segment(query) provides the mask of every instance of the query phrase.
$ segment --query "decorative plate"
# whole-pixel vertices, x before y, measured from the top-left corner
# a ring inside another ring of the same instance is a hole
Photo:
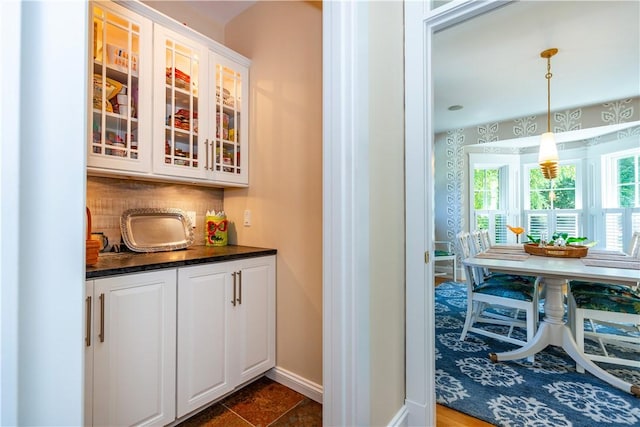
[[[141,252],[156,252],[176,250],[186,248],[194,243],[194,236],[191,223],[182,210],[171,208],[145,208],[127,210],[122,214],[120,222],[121,231],[124,242],[132,251]]]

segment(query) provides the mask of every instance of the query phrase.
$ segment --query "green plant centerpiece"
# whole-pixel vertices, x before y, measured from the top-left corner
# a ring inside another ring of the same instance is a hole
[[[577,244],[581,244],[589,239],[586,237],[569,237],[567,232],[554,232],[551,238],[548,242],[542,242],[548,246],[553,246],[564,247],[568,245]],[[531,236],[532,235],[527,234],[527,239],[528,237],[530,243],[540,244],[540,238],[536,239]]]

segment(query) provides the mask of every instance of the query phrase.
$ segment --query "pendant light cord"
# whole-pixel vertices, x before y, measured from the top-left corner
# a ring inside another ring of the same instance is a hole
[[[551,69],[550,61],[550,57],[548,57],[547,60],[547,72],[545,76],[547,80],[547,101],[548,106],[547,125],[547,132],[551,132],[550,125],[550,81],[552,76]]]

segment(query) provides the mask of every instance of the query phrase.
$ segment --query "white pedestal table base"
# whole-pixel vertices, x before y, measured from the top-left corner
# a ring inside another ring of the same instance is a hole
[[[569,328],[564,322],[563,287],[566,283],[565,279],[545,278],[544,282],[546,286],[546,297],[544,306],[545,316],[539,327],[537,332],[532,341],[523,347],[512,351],[500,353],[490,353],[489,357],[493,362],[522,359],[533,355],[543,350],[549,345],[559,346],[567,352],[569,356],[593,375],[613,386],[640,398],[640,385],[629,383],[607,372],[588,359],[578,347]]]

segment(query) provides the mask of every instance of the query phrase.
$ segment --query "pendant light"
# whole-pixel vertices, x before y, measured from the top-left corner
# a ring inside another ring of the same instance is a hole
[[[557,177],[558,163],[558,159],[559,159],[554,135],[551,131],[550,121],[551,123],[550,104],[550,81],[552,76],[550,59],[559,51],[555,47],[541,52],[540,56],[547,59],[547,73],[544,75],[547,80],[547,132],[543,134],[542,133],[538,160],[541,170],[546,179],[553,179]]]

